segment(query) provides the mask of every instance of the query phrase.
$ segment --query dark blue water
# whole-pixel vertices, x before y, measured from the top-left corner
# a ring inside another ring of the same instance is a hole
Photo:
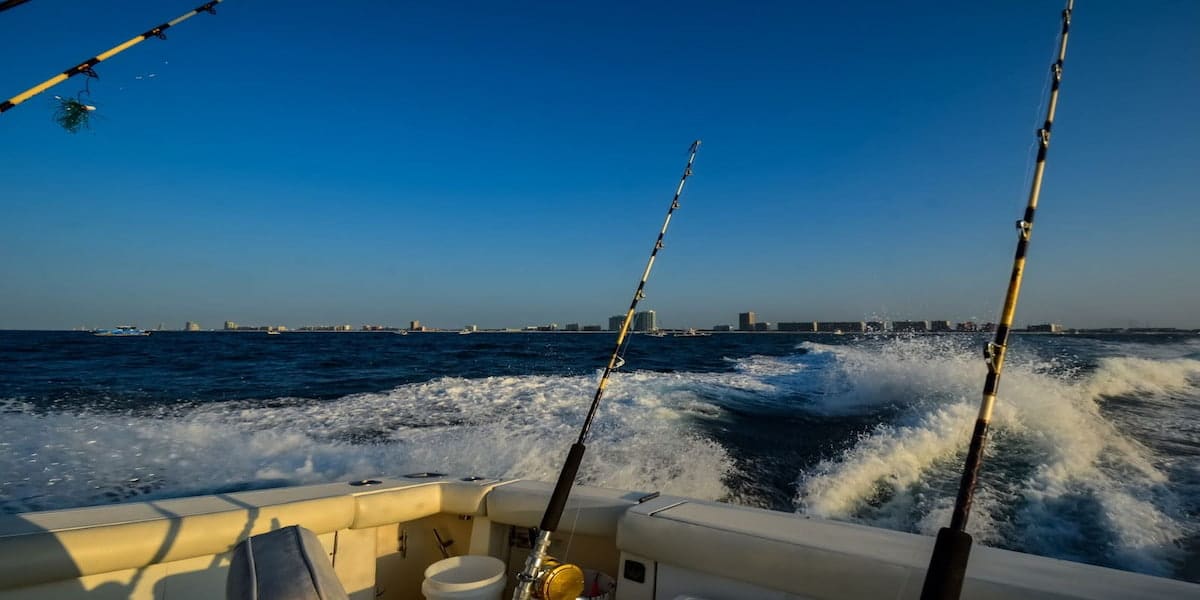
[[[431,334],[352,333],[156,333],[148,337],[104,338],[73,332],[0,332],[0,511],[17,512],[430,470],[551,480],[581,421],[614,340],[610,334],[523,333]],[[589,484],[669,492],[930,534],[947,521],[984,374],[978,336],[857,337],[774,333],[686,338],[634,336],[599,414],[581,480]],[[1200,581],[1200,337],[1161,336],[1017,336],[1012,345],[971,528],[978,539],[990,545],[1185,579]]]
[[[611,334],[478,333],[470,336],[438,333],[402,336],[391,333],[290,333],[271,337],[264,333],[158,332],[149,337],[105,338],[82,332],[0,332],[0,398],[19,398],[42,408],[60,403],[108,409],[131,409],[169,404],[299,396],[316,399],[332,399],[355,393],[377,391],[447,376],[473,378],[496,376],[589,374],[606,363],[615,343]],[[795,349],[796,339],[785,336],[727,336],[723,338],[689,338],[673,345],[674,338],[635,337],[625,356],[644,370],[709,372],[729,370],[723,354],[748,355],[755,353],[785,354]]]

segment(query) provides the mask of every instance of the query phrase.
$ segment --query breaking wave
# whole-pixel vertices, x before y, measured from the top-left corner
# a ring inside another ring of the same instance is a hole
[[[1089,369],[1066,367],[1018,352],[1009,358],[993,418],[987,459],[968,528],[984,544],[1169,576],[1182,558],[1184,541],[1197,535],[1194,500],[1177,491],[1200,481],[1171,482],[1171,462],[1127,433],[1134,427],[1105,413],[1105,402],[1121,399],[1179,407],[1200,388],[1200,361],[1188,358],[1106,357]],[[951,337],[912,337],[852,346],[803,345],[811,355],[833,357],[822,376],[824,391],[813,398],[807,409],[827,414],[850,411],[860,413],[904,406],[901,416],[878,424],[848,449],[800,474],[796,503],[808,514],[930,534],[948,523],[966,447],[975,419],[985,367],[976,350]],[[1157,412],[1152,416],[1159,427],[1176,428],[1192,444],[1200,441],[1186,432],[1185,415]]]
[[[574,441],[595,386],[594,376],[516,376],[475,379],[445,378],[398,387],[385,393],[355,394],[327,402],[296,398],[232,402],[117,414],[90,411],[43,413],[16,401],[0,405],[1,470],[10,474],[0,490],[4,512],[50,509],[133,499],[159,498],[248,486],[323,482],[431,470],[453,473],[554,480],[566,448]],[[631,373],[615,375],[592,431],[582,483],[629,489],[650,489],[714,500],[726,494],[721,480],[731,464],[723,448],[689,425],[688,416],[713,416],[720,411],[695,392],[705,386],[761,388],[736,375]]]

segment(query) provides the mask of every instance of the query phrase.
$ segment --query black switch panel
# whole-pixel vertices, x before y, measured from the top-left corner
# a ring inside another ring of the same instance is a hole
[[[643,563],[631,560],[626,560],[624,564],[623,575],[625,579],[639,583],[645,583],[646,568]]]

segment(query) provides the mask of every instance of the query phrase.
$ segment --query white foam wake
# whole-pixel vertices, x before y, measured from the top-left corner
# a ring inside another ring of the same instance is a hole
[[[69,507],[118,500],[187,494],[252,482],[311,483],[429,470],[455,473],[554,480],[567,447],[574,441],[595,386],[595,377],[524,376],[477,379],[446,378],[398,387],[386,393],[359,394],[328,401],[280,399],[269,402],[234,402],[161,410],[149,414],[45,413],[11,402],[0,408],[6,414],[0,422],[0,471],[12,474],[0,486],[5,511]],[[760,388],[753,380],[737,374],[721,375],[618,373],[609,387],[590,439],[581,478],[584,483],[628,489],[658,490],[714,500],[727,493],[721,480],[732,464],[722,447],[693,428],[689,416],[710,416],[721,412],[701,396],[707,386]]]
[[[1057,373],[1013,355],[1006,369],[993,421],[993,440],[968,529],[981,540],[1036,553],[1101,563],[1156,574],[1170,574],[1179,555],[1178,542],[1197,528],[1187,519],[1177,494],[1170,491],[1160,458],[1121,430],[1101,411],[1104,398],[1131,395],[1165,402],[1181,394],[1196,395],[1200,361],[1186,359],[1104,358],[1094,371]],[[806,345],[810,353],[836,356],[835,365],[827,370],[825,392],[814,399],[811,409],[822,413],[863,412],[898,406],[908,408],[898,422],[881,423],[849,449],[803,474],[798,483],[797,505],[811,514],[933,534],[948,522],[964,451],[975,419],[985,369],[977,351],[950,337],[917,337],[851,346]]]

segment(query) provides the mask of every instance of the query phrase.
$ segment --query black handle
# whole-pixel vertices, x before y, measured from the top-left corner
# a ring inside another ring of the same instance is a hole
[[[556,531],[583,457],[585,449],[585,444],[576,442],[571,447],[564,465],[561,471],[540,526],[541,531]]]
[[[972,537],[964,532],[948,528],[941,528],[938,534],[934,549],[921,594],[921,600],[957,600],[960,596],[972,544]]]

